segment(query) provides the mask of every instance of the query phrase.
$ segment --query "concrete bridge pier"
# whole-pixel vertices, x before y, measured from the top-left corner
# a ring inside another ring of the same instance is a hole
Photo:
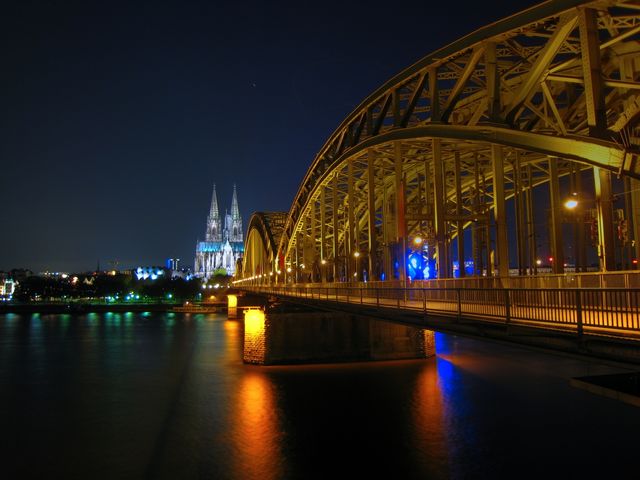
[[[401,325],[343,313],[313,312],[277,313],[266,313],[261,309],[255,308],[244,311],[244,346],[243,359],[245,363],[264,365],[339,362],[428,358],[435,355],[435,332],[416,327]]]

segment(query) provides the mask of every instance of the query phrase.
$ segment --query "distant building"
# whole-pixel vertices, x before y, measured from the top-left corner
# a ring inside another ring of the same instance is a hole
[[[134,270],[134,276],[139,280],[148,280],[146,279],[155,280],[159,278],[167,276],[166,272],[170,270],[157,266],[141,266]]]
[[[16,282],[6,274],[4,272],[0,272],[0,301],[11,300],[16,288]]]
[[[238,259],[242,258],[244,251],[244,238],[241,218],[238,206],[236,187],[234,183],[231,209],[231,213],[225,212],[223,224],[219,211],[215,183],[214,185],[211,205],[206,227],[205,241],[198,241],[196,246],[194,272],[195,276],[207,279],[212,276],[217,269],[224,268],[228,275],[234,275]]]
[[[166,261],[166,268],[170,273],[171,278],[181,278],[185,280],[191,280],[193,274],[189,268],[180,268],[178,267],[180,260],[179,258],[168,258]]]

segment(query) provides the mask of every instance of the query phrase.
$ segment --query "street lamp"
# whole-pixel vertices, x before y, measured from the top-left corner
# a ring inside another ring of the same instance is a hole
[[[355,251],[353,254],[355,261],[355,269],[353,276],[356,281],[358,280],[359,274],[359,259],[361,255],[359,251]]]
[[[570,212],[570,220],[573,226],[573,256],[575,272],[579,272],[581,267],[584,268],[584,264],[586,260],[584,257],[585,250],[584,241],[584,206],[580,204],[581,200],[576,192],[573,192],[570,196],[564,203],[564,207]]]
[[[565,202],[564,205],[568,210],[575,210],[579,203],[578,200],[577,193],[574,192]]]

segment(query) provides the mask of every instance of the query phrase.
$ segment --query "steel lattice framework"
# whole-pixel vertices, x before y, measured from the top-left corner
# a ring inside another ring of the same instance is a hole
[[[476,273],[508,275],[510,237],[514,237],[520,272],[535,270],[536,236],[534,188],[544,184],[550,195],[549,236],[557,274],[563,271],[561,184],[569,179],[572,191],[580,192],[586,175],[592,175],[595,198],[596,246],[602,271],[615,268],[612,172],[625,182],[625,226],[632,231],[630,243],[635,241],[635,258],[640,257],[640,139],[638,124],[640,113],[640,1],[552,0],[487,26],[435,52],[393,77],[368,97],[337,128],[314,159],[301,184],[287,217],[277,234],[268,232],[270,222],[252,221],[248,232],[244,276],[255,275],[258,263],[272,273],[293,268],[295,281],[345,281],[366,272],[369,280],[405,277],[403,256],[417,237],[427,241],[437,262],[438,277],[452,276],[452,258],[465,259],[465,235],[470,236]],[[261,261],[251,260],[251,243],[260,241]]]
[[[260,274],[264,272],[271,272],[277,258],[277,253],[280,240],[287,218],[287,214],[283,212],[257,212],[252,215],[249,223],[247,237],[245,244],[251,251],[245,250],[243,265],[243,274],[248,274],[248,272]]]

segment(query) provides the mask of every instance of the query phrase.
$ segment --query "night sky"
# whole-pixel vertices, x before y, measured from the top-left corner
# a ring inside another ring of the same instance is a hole
[[[111,268],[115,259],[119,268],[164,264],[167,257],[181,257],[183,266],[192,266],[196,239],[203,239],[213,186],[216,182],[220,209],[230,208],[233,182],[236,186],[245,228],[253,211],[287,211],[310,163],[333,130],[364,98],[384,82],[425,55],[486,24],[538,3],[530,0],[438,2],[260,2],[223,1],[194,2],[90,2],[21,0],[3,3],[0,25],[2,72],[0,79],[0,187],[2,194],[0,237],[0,270],[18,269],[80,271]]]

